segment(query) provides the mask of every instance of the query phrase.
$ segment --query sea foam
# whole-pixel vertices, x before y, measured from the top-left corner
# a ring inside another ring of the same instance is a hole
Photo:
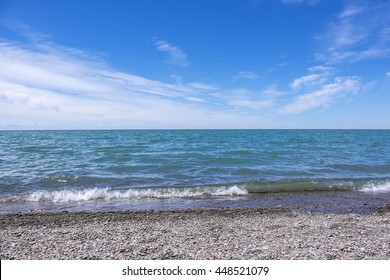
[[[360,190],[366,192],[381,193],[390,192],[390,180],[385,180],[387,181],[374,181],[366,183],[362,189]]]
[[[192,198],[208,196],[210,197],[217,196],[240,196],[245,195],[248,193],[244,188],[234,185],[235,186],[223,187],[202,187],[186,188],[146,189],[131,189],[121,190],[109,188],[95,188],[72,190],[68,189],[53,191],[36,191],[21,199],[25,201],[38,202],[42,201],[59,202],[72,202],[94,200],[101,199],[101,200],[124,199],[160,198],[166,199],[173,198]]]

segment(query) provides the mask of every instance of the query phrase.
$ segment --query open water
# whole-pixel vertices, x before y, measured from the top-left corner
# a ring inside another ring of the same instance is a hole
[[[322,204],[325,198],[327,207],[341,205],[346,201],[350,204],[359,201],[383,204],[390,203],[390,130],[86,130],[82,131],[0,131],[0,213],[9,213],[33,211],[115,211],[141,209],[164,209],[216,207],[309,205]]]

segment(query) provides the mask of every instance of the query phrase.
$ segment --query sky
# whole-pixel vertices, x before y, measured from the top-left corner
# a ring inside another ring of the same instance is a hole
[[[390,129],[390,1],[366,0],[163,0],[102,1],[84,0],[0,0],[0,129],[199,129],[203,128],[276,129],[317,129],[335,128]]]

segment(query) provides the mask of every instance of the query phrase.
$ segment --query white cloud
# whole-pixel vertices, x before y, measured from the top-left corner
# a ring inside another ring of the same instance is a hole
[[[33,41],[37,42],[49,39],[50,37],[49,35],[37,32],[31,30],[30,27],[23,23],[19,21],[13,20],[3,20],[2,19],[1,24],[5,26],[9,29],[23,35]]]
[[[310,73],[315,73],[317,72],[325,74],[330,74],[333,70],[333,68],[328,66],[322,65],[319,65],[311,67],[308,69]]]
[[[294,79],[290,84],[291,90],[287,91],[280,91],[275,84],[270,86],[259,92],[249,90],[244,88],[232,91],[228,96],[227,103],[237,109],[247,109],[264,112],[269,111],[281,114],[298,114],[303,113],[311,109],[328,107],[337,101],[341,100],[354,94],[364,88],[360,85],[358,77],[339,77],[334,75],[333,68],[325,65],[320,65],[308,68],[308,74]]]
[[[260,77],[255,73],[251,71],[240,71],[235,75],[232,77],[233,81],[242,80],[258,80]]]
[[[317,87],[317,86],[325,84],[333,74],[332,68],[327,66],[321,65],[317,65],[319,66],[310,67],[308,70],[310,74],[294,79],[292,83],[290,84],[291,88],[295,91],[302,90],[300,89],[310,90]]]
[[[303,87],[311,87],[323,82],[323,77],[319,74],[310,74],[296,79],[291,83],[291,87],[295,90],[297,90]]]
[[[295,79],[290,85],[292,90],[291,94],[295,97],[291,100],[287,100],[287,103],[278,111],[283,114],[298,114],[314,108],[323,108],[327,107],[336,101],[359,91],[363,88],[360,84],[358,77],[341,77],[335,76],[333,68],[325,65],[319,65],[308,68],[309,74]]]
[[[276,106],[278,102],[278,98],[286,94],[287,93],[277,90],[276,85],[271,85],[259,93],[251,91],[244,89],[234,90],[229,98],[228,103],[233,106],[237,108],[248,108],[253,110],[257,110],[270,109]]]
[[[238,107],[251,108],[249,109],[259,110],[272,107],[273,105],[274,107],[274,101],[272,100],[256,100],[241,98],[243,99],[234,99],[230,101],[230,105]]]
[[[338,48],[349,47],[360,42],[365,39],[369,36],[369,29],[367,26],[360,24],[358,15],[363,15],[369,10],[364,7],[346,7],[338,16],[339,20],[331,25],[331,29],[330,36],[332,36],[333,44],[332,48]]]
[[[295,114],[299,113],[315,108],[323,108],[328,106],[338,99],[352,93],[356,93],[359,89],[359,80],[355,77],[335,77],[331,83],[322,84],[308,93],[300,94],[290,103],[283,107],[280,112],[286,114]]]
[[[283,0],[280,2],[287,4],[297,4],[302,3],[305,1],[303,0]]]
[[[164,83],[138,76],[117,71],[98,60],[79,55],[77,51],[61,47],[55,48],[56,44],[41,42],[39,47],[22,45],[17,43],[3,40],[0,44],[0,111],[0,128],[32,128],[32,123],[38,123],[37,128],[105,128],[192,127],[224,127],[237,124],[239,120],[250,125],[255,125],[255,117],[231,116],[223,111],[226,107],[219,111],[205,107],[198,104],[207,104],[210,96],[218,90],[218,86],[197,82],[185,83]]]
[[[282,3],[287,4],[299,4],[306,3],[310,5],[314,5],[320,2],[322,0],[281,0]]]
[[[204,99],[195,97],[186,97],[186,99],[193,102],[206,103],[208,102]]]
[[[286,93],[286,92],[278,90],[276,85],[274,84],[272,85],[271,85],[262,91],[262,95],[267,97],[270,98],[275,98],[279,96],[285,95]]]
[[[165,41],[154,39],[154,44],[158,51],[159,51],[167,53],[168,57],[166,61],[167,63],[175,65],[184,67],[189,66],[189,64],[187,60],[187,55],[179,48]]]
[[[218,86],[210,85],[198,82],[192,82],[194,83],[190,83],[187,85],[196,90],[203,91],[214,91],[219,89],[219,87]]]
[[[341,19],[349,18],[363,13],[365,12],[367,8],[365,7],[353,6],[349,6],[347,7],[337,16]]]
[[[388,77],[390,77],[390,72],[387,72],[386,75]]]
[[[348,61],[358,61],[371,59],[388,57],[390,54],[390,31],[389,27],[390,23],[390,1],[380,2],[358,1],[346,6],[333,20],[324,34],[318,37],[326,48],[322,51],[316,54],[317,59],[331,63],[338,63]]]
[[[233,98],[238,97],[237,92],[222,89],[214,83],[210,84],[196,81],[184,83],[181,77],[175,74],[171,75],[173,83],[165,83],[139,76],[118,71],[106,64],[100,57],[77,49],[71,49],[43,40],[29,44],[8,41],[0,38],[0,129],[80,129],[93,128],[97,129],[108,128],[249,128],[272,127],[272,121],[263,116],[257,111],[249,113],[247,108],[259,109],[272,107],[279,93],[275,87],[267,91],[268,95],[260,92],[260,97],[249,95],[248,100],[241,96],[241,100],[234,103]]]

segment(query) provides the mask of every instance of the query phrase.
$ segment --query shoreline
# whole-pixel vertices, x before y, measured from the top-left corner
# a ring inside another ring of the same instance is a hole
[[[16,214],[0,214],[0,259],[379,259],[386,260],[390,259],[390,204],[372,208],[369,213],[326,213],[303,211],[279,207],[267,208],[201,209],[110,212],[71,212]]]
[[[123,199],[98,199],[80,202],[79,201],[59,202],[22,202],[0,203],[0,215],[17,214],[27,214],[54,213],[67,211],[72,213],[83,212],[100,212],[153,211],[178,211],[202,209],[233,209],[248,208],[255,209],[282,208],[304,212],[315,212],[340,214],[357,213],[361,214],[370,213],[372,209],[385,207],[390,204],[390,192],[382,193],[376,193],[352,191],[320,191],[297,191],[281,192],[251,193],[247,195],[193,198],[191,197],[167,198]]]

